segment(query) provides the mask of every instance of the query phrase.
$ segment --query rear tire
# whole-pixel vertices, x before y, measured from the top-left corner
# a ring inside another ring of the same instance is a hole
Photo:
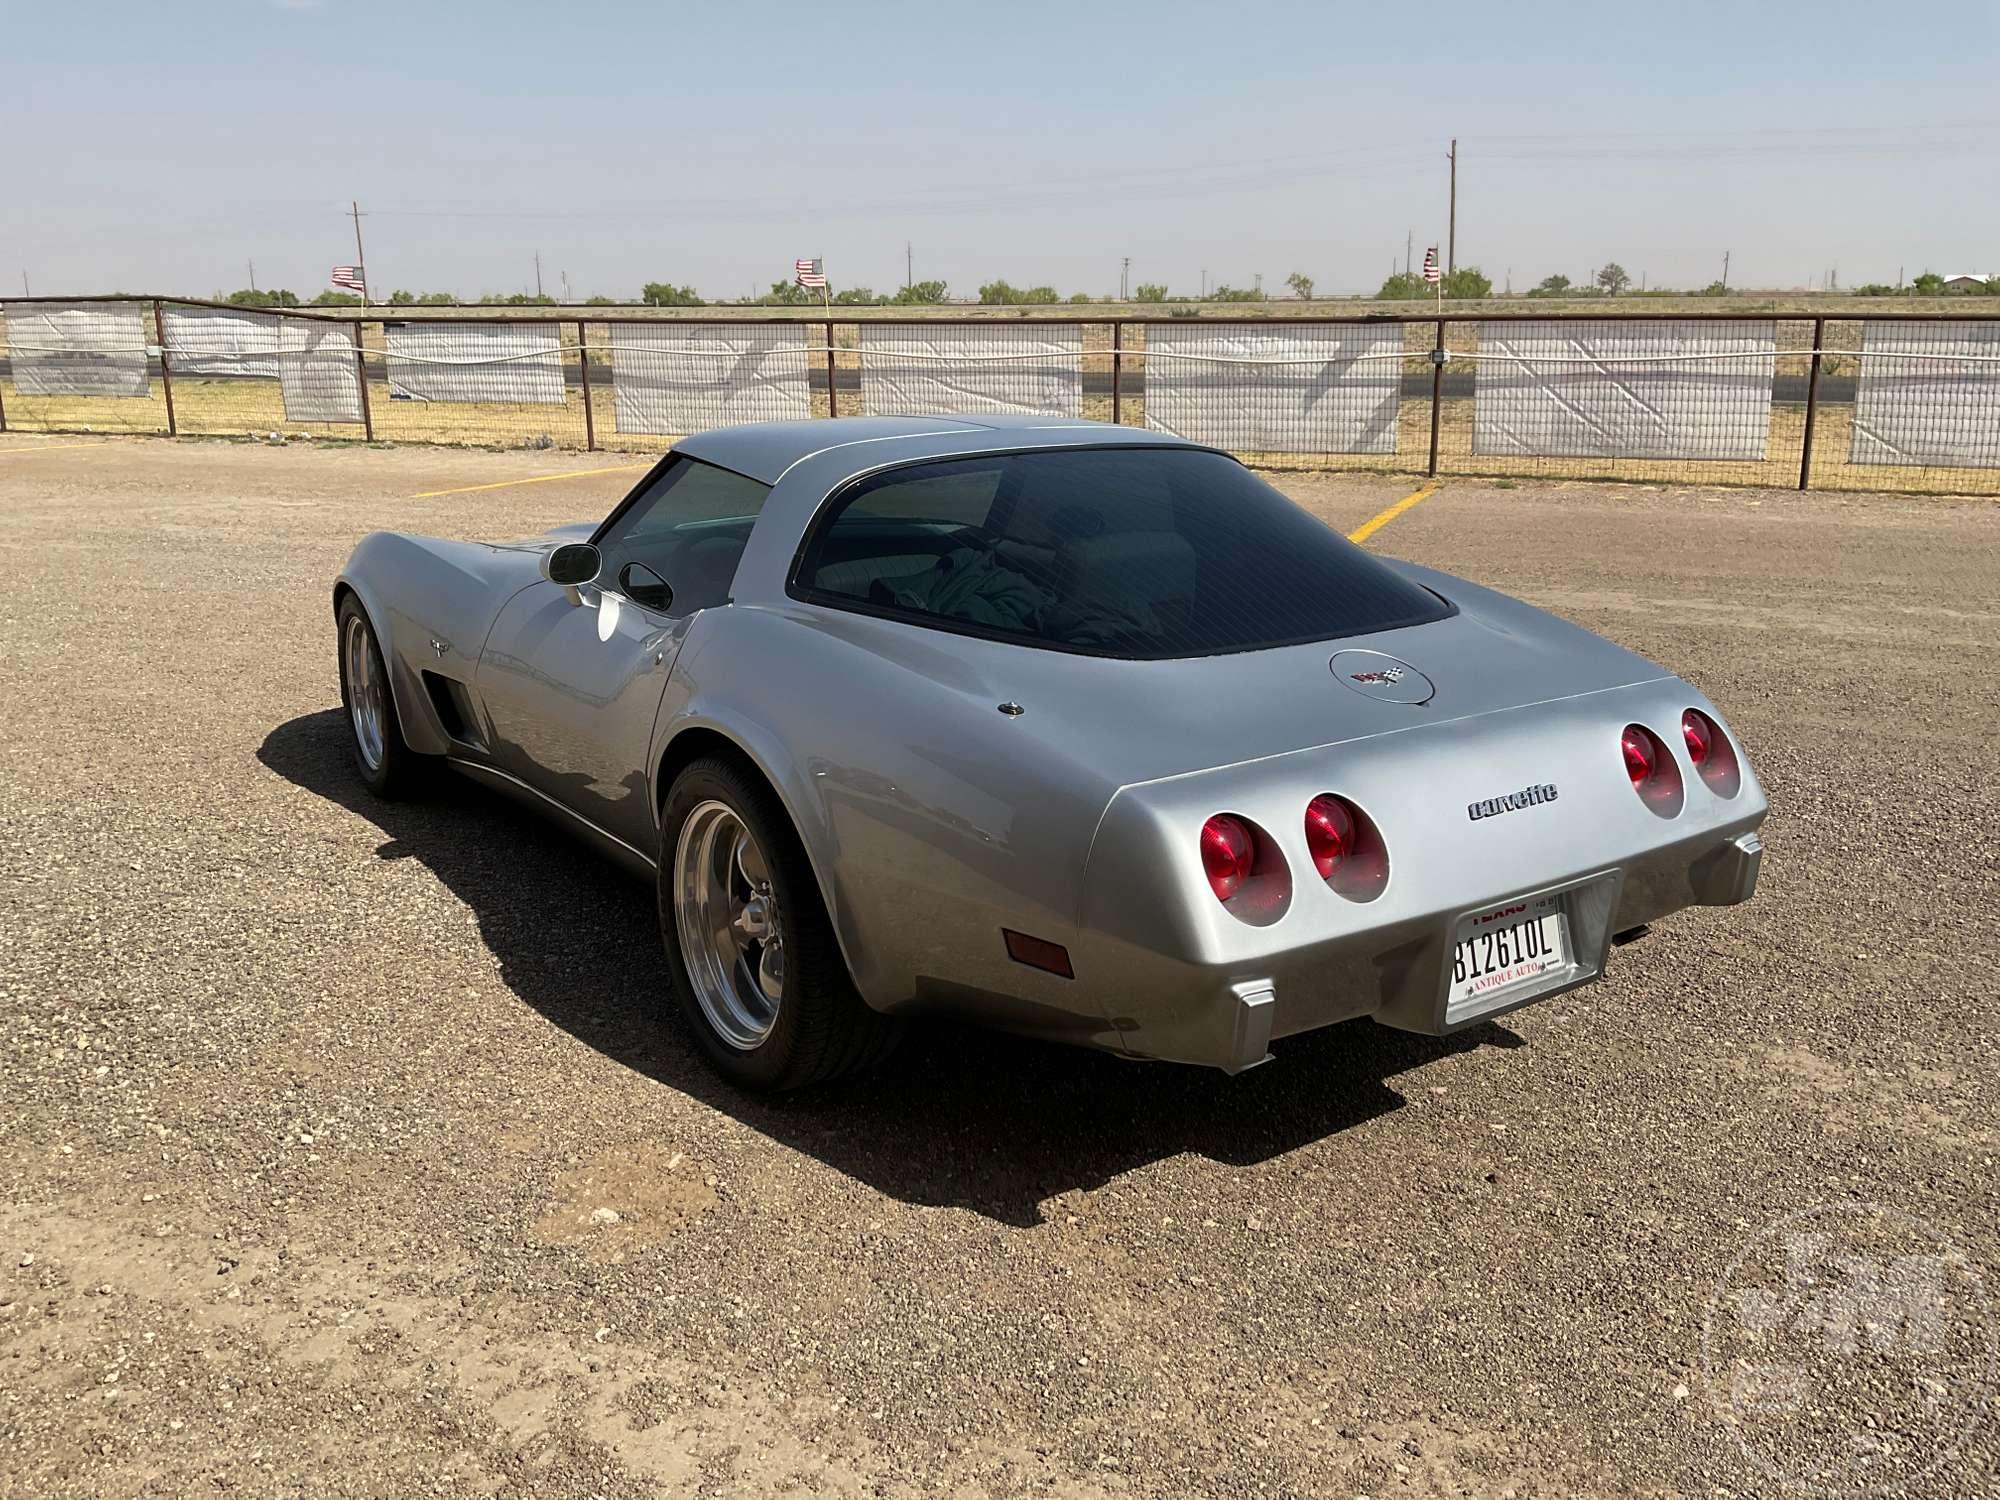
[[[760,776],[728,757],[695,760],[677,775],[664,801],[657,887],[660,926],[677,1007],[711,1064],[729,1081],[749,1091],[781,1092],[823,1082],[886,1057],[901,1032],[898,1024],[868,1008],[852,983],[805,850],[780,801]]]
[[[355,595],[347,594],[337,612],[337,656],[349,746],[357,774],[373,794],[386,800],[397,800],[411,790],[417,775],[417,758],[404,743],[385,661],[370,620]]]

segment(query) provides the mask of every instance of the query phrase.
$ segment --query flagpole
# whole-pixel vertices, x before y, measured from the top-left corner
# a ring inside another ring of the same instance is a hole
[[[364,313],[369,301],[368,294],[368,283],[366,273],[365,252],[363,248],[358,200],[351,200],[351,209],[357,248],[357,266],[362,284],[362,299],[361,303]]]

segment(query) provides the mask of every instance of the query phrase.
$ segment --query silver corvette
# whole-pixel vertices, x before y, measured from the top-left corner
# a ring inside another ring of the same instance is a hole
[[[1460,578],[1363,553],[1223,454],[1145,431],[1050,419],[847,419],[720,429],[682,442],[603,520],[525,542],[483,545],[379,532],[361,541],[334,586],[339,668],[359,776],[382,796],[401,794],[434,762],[537,805],[655,884],[673,1002],[719,1070],[747,1088],[796,1088],[882,1055],[905,1017],[941,1011],[1125,1055],[1242,1070],[1267,1060],[1272,1039],[1361,1015],[1420,1032],[1448,1032],[1604,976],[1614,946],[1682,907],[1743,902],[1756,886],[1767,802],[1742,748],[1713,704],[1676,676],[1588,632]]]

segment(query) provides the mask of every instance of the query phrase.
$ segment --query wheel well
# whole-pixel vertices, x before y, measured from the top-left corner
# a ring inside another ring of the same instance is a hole
[[[337,620],[341,607],[347,598],[356,594],[354,588],[344,580],[337,582],[332,595],[332,607]]]
[[[713,755],[727,758],[769,786],[775,795],[777,790],[763,770],[737,743],[718,731],[698,727],[684,730],[672,739],[663,753],[656,780],[655,811],[659,812],[675,779],[684,768],[696,760]]]

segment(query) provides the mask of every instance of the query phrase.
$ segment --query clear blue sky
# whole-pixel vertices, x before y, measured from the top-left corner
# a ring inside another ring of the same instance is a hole
[[[1844,285],[1928,269],[2000,271],[2000,28],[1989,0],[1927,3],[1397,4],[788,3],[678,4],[213,0],[177,5],[0,0],[0,44],[10,60],[0,187],[0,292],[18,293],[21,267],[39,294],[120,289],[205,294],[242,285],[253,257],[260,284],[313,294],[354,250],[345,203],[361,200],[373,287],[505,292],[530,287],[538,249],[548,289],[630,296],[644,280],[692,282],[710,297],[736,297],[787,274],[794,256],[821,254],[837,285],[900,286],[908,240],[918,274],[968,294],[987,278],[1113,292],[1125,255],[1133,278],[1185,291],[1305,270],[1326,291],[1373,290],[1414,230],[1417,252],[1445,235],[1445,145],[1460,138],[1459,258],[1519,287],[1615,259],[1655,283],[1705,284],[1733,250],[1733,284],[1807,285],[1836,265]]]

